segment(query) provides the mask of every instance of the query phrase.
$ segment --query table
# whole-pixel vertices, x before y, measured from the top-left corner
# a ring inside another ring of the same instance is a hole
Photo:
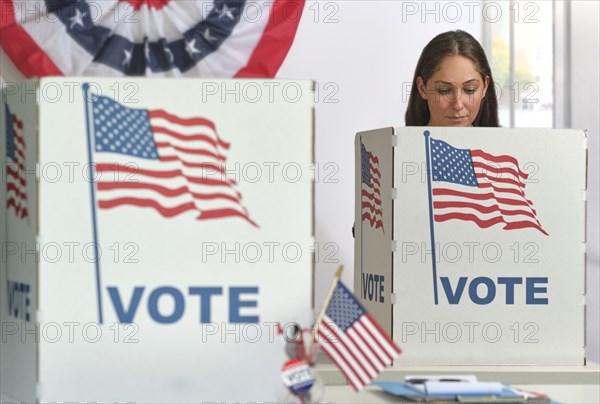
[[[526,390],[535,391],[547,394],[550,398],[563,404],[596,404],[600,403],[600,385],[596,384],[566,384],[562,385],[548,384],[520,384],[515,386],[522,388]],[[398,403],[398,398],[383,392],[377,386],[368,386],[358,394],[349,386],[338,386],[325,386],[324,397],[319,401],[323,403],[348,404],[356,404],[367,403],[371,404],[382,403]]]

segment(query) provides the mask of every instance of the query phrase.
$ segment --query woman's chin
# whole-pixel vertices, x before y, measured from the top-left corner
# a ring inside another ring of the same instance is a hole
[[[436,126],[457,127],[472,127],[472,122],[466,117],[456,118],[446,117],[439,121],[430,121],[428,126]]]

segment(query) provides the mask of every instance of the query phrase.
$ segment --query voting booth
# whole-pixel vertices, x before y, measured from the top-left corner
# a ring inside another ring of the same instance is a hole
[[[312,311],[313,243],[313,95],[309,81],[118,79],[45,78],[38,81],[11,83],[4,89],[0,123],[3,181],[0,202],[3,206],[1,278],[2,336],[2,394],[23,402],[127,402],[274,401],[281,387],[280,369],[286,358],[277,330],[277,322],[309,322]]]
[[[395,365],[584,365],[585,305],[586,133],[578,130],[418,127],[382,129],[357,133],[355,140],[356,160],[355,293],[404,351]]]

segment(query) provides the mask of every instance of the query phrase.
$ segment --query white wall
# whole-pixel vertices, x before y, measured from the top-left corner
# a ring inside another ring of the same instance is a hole
[[[600,283],[599,270],[599,209],[599,182],[600,116],[598,112],[600,104],[600,57],[599,53],[600,45],[600,3],[595,1],[582,1],[572,1],[571,16],[571,41],[570,46],[572,58],[571,66],[572,74],[570,79],[572,100],[571,101],[572,127],[587,129],[588,133],[589,162],[588,169],[588,197],[587,284],[587,357],[594,362],[600,362],[599,321],[600,316],[599,307],[599,287]]]

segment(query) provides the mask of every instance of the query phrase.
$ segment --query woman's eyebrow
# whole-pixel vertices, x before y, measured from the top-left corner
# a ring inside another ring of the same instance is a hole
[[[434,83],[438,84],[453,85],[456,83],[452,82],[448,82],[440,80],[438,80]],[[469,84],[473,82],[478,83],[480,81],[474,78],[469,80],[468,80],[461,84]]]

